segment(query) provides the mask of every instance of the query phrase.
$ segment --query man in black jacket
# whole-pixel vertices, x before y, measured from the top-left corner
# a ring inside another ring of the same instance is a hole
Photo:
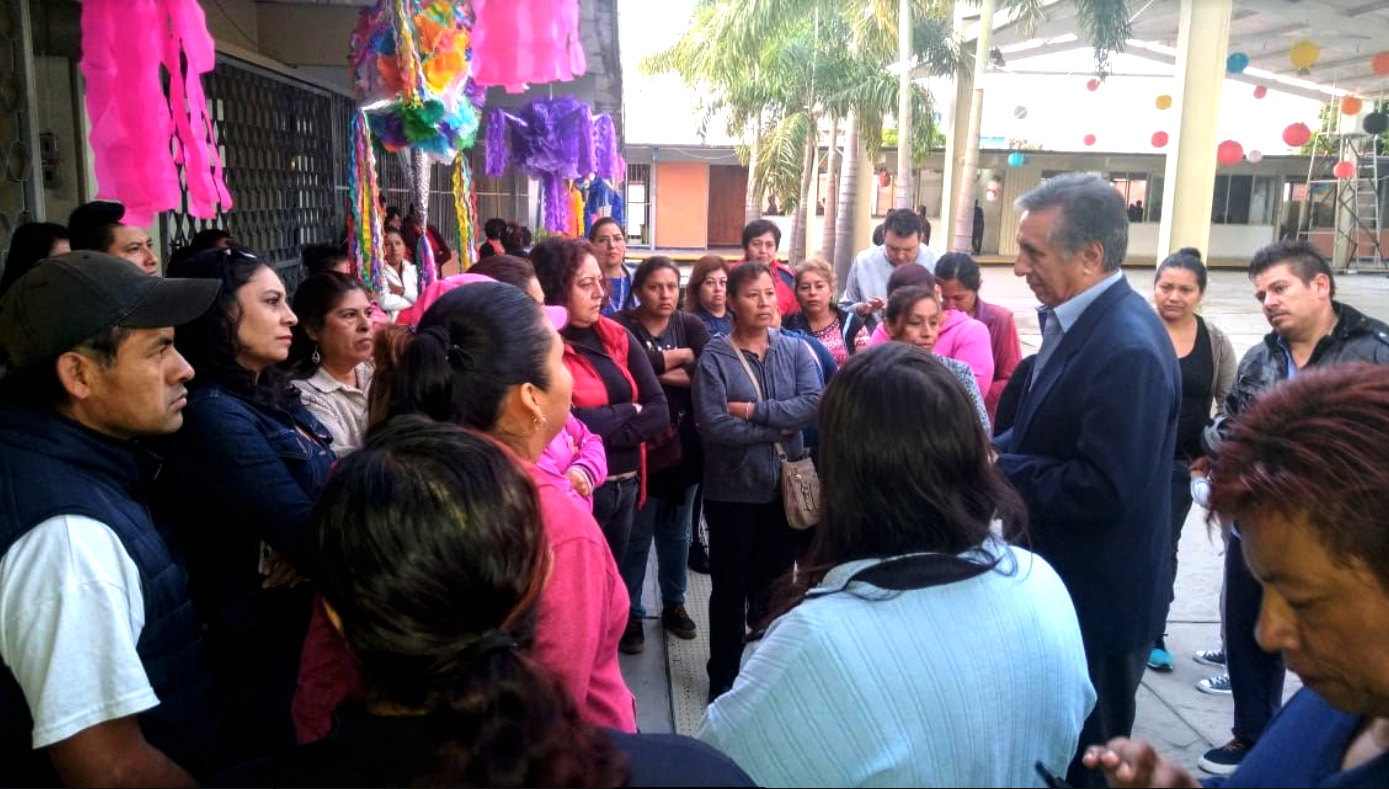
[[[1249,275],[1265,316],[1273,330],[1245,354],[1238,368],[1234,387],[1222,406],[1212,435],[1217,438],[1264,393],[1307,368],[1359,362],[1389,365],[1389,326],[1335,300],[1334,276],[1326,259],[1307,242],[1283,241],[1261,249],[1250,262]],[[1225,601],[1226,659],[1235,710],[1232,741],[1205,754],[1198,764],[1202,769],[1217,775],[1231,774],[1281,706],[1285,672],[1282,657],[1262,651],[1254,637],[1263,591],[1245,565],[1236,528],[1225,555]],[[1193,474],[1207,472],[1209,461],[1193,464]]]

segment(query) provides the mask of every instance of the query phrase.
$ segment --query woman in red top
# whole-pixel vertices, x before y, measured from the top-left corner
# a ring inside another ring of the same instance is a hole
[[[609,476],[593,495],[593,515],[601,526],[619,567],[623,562],[636,510],[644,498],[645,464],[645,442],[663,432],[669,423],[667,399],[643,348],[630,331],[600,313],[605,297],[604,280],[593,247],[586,242],[565,238],[554,238],[535,245],[530,256],[548,304],[568,308],[569,323],[561,332],[565,345],[563,360],[574,380],[573,413],[594,433],[602,438],[607,454]]]
[[[569,412],[572,381],[562,358],[566,349],[555,329],[563,324],[563,310],[540,307],[530,296],[509,284],[482,282],[459,287],[442,296],[425,314],[414,334],[402,326],[388,326],[377,339],[377,365],[370,410],[373,427],[389,418],[413,413],[479,430],[496,438],[532,465],[565,424]],[[595,520],[552,477],[529,466],[538,491],[546,536],[553,559],[552,571],[539,598],[533,657],[557,678],[590,724],[635,732],[635,702],[622,677],[617,656],[629,609],[626,588]],[[306,647],[294,712],[301,742],[326,735],[330,712],[361,683],[339,637],[335,637],[320,608]]]

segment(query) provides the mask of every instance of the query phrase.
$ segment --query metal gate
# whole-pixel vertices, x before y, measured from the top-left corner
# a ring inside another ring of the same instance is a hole
[[[278,268],[291,291],[297,284],[302,245],[344,240],[349,129],[352,99],[290,78],[219,53],[216,68],[204,80],[213,130],[225,167],[225,181],[235,203],[232,209],[208,221],[188,215],[186,194],[182,210],[162,213],[161,222],[164,259],[201,229],[220,226]]]
[[[35,219],[41,208],[34,153],[36,149],[36,98],[32,68],[34,62],[28,0],[0,0],[0,156],[4,156],[0,171],[0,244],[7,258],[11,235],[17,226]]]

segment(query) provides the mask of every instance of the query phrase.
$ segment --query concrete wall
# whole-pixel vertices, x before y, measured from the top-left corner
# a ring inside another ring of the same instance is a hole
[[[205,15],[208,30],[215,40],[253,51],[259,51],[259,32],[257,4],[252,0],[218,0],[218,2],[199,2]]]
[[[704,248],[707,242],[708,224],[709,169],[706,163],[658,162],[655,167],[656,198],[654,202],[654,223],[655,243],[661,247],[676,248]]]
[[[43,198],[45,219],[64,224],[73,208],[94,195],[94,184],[89,191],[83,188],[86,178],[86,142],[81,133],[80,111],[74,91],[74,72],[72,62],[65,57],[50,55],[36,55],[35,81],[37,89],[38,129],[41,139],[48,135],[56,142],[57,162],[46,166],[52,177],[44,179]]]

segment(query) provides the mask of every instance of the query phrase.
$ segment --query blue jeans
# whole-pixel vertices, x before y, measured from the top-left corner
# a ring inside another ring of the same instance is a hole
[[[646,614],[641,602],[642,589],[645,580],[648,556],[653,537],[656,545],[658,576],[663,608],[684,605],[687,585],[686,565],[690,543],[694,500],[698,485],[687,487],[680,499],[650,496],[645,505],[636,512],[627,551],[619,566],[631,600],[630,616],[642,619]]]
[[[1240,539],[1232,535],[1225,556],[1225,647],[1234,705],[1233,735],[1250,743],[1257,742],[1264,730],[1282,706],[1282,695],[1285,677],[1285,665],[1281,654],[1266,653],[1257,642],[1255,633],[1263,597],[1262,587],[1249,570],[1243,558]]]

